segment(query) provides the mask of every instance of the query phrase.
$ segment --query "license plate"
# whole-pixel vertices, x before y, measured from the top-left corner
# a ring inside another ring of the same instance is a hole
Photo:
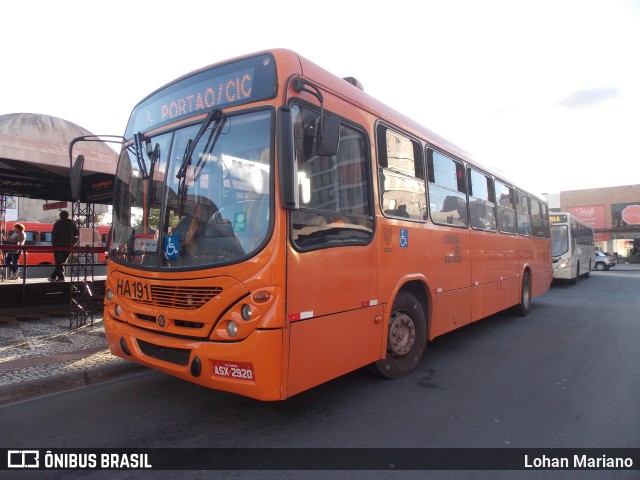
[[[255,377],[253,367],[251,363],[241,363],[218,361],[212,361],[213,374],[215,377],[254,381]]]
[[[117,278],[116,289],[117,294],[131,298],[135,300],[146,302],[151,302],[152,299],[150,286],[147,282],[138,280],[123,278]]]

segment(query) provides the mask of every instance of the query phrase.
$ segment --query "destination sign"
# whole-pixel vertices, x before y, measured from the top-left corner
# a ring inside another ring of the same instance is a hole
[[[551,223],[565,223],[568,221],[567,216],[567,215],[562,214],[560,215],[550,215],[549,218]]]
[[[178,81],[158,91],[139,104],[133,111],[125,136],[130,139],[136,132],[144,132],[172,121],[199,114],[214,108],[221,108],[270,98],[275,95],[277,88],[277,79],[274,59],[269,55],[259,56],[206,70]]]

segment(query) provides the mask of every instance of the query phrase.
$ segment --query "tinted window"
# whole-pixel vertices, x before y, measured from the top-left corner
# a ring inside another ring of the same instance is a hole
[[[518,234],[525,236],[531,236],[532,228],[532,224],[530,210],[530,205],[529,196],[523,192],[517,191],[516,194],[516,208],[517,214]]]
[[[388,216],[405,218],[413,220],[423,220],[427,218],[426,205],[426,190],[422,157],[422,151],[419,143],[380,124],[377,129],[377,148],[380,167],[380,188],[382,199],[381,203],[383,213]]]
[[[429,187],[429,204],[432,220],[436,223],[467,227],[468,224],[465,173],[463,164],[435,150],[427,149]]]
[[[498,221],[498,228],[500,232],[507,233],[517,233],[516,213],[514,206],[514,193],[513,188],[508,186],[501,181],[495,180],[495,195],[497,203]]]
[[[368,165],[367,147],[369,143],[362,132],[343,123],[340,128],[340,142],[336,156],[317,156],[315,145],[315,127],[320,119],[316,111],[295,106],[294,129],[296,158],[300,196],[300,209],[291,213],[292,233],[293,242],[300,249],[362,244],[370,241],[373,235],[373,211],[370,199],[371,192]]]
[[[493,192],[493,179],[471,168],[469,170],[469,206],[471,225],[473,229],[496,231],[496,210]]]

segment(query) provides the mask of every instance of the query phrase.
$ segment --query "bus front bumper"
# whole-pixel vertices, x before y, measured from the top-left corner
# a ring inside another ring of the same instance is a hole
[[[237,342],[215,342],[208,340],[177,338],[148,331],[114,319],[105,314],[104,323],[107,343],[112,354],[136,363],[209,388],[238,394],[261,400],[284,400],[283,375],[283,329],[263,330],[256,330],[245,339]]]

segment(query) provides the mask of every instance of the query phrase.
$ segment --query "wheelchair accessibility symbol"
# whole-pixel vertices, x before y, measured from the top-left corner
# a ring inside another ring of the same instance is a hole
[[[399,239],[401,248],[408,248],[408,230],[406,229],[400,229],[400,235]]]
[[[170,259],[175,259],[179,257],[179,235],[168,235],[164,237],[164,254],[165,258]]]

